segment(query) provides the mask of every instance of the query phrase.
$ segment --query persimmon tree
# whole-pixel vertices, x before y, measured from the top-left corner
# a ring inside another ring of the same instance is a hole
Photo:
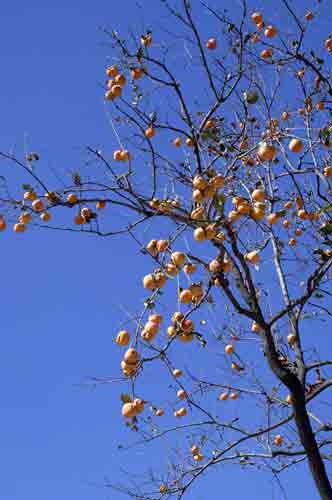
[[[306,461],[321,499],[332,499],[330,464],[332,457],[331,423],[326,409],[331,404],[332,360],[330,341],[332,242],[331,208],[332,86],[330,66],[332,37],[321,28],[321,2],[295,9],[287,0],[277,0],[280,23],[270,11],[257,11],[250,0],[243,0],[230,12],[223,11],[216,1],[162,0],[161,6],[172,21],[166,27],[123,37],[120,32],[104,29],[112,49],[103,89],[109,122],[119,147],[109,154],[92,145],[87,148],[88,168],[74,173],[72,184],[60,188],[44,179],[37,152],[22,158],[3,151],[0,156],[10,165],[10,172],[3,180],[1,230],[10,224],[18,234],[32,227],[63,230],[106,237],[121,235],[139,249],[137,259],[143,259],[150,272],[141,277],[143,301],[138,297],[140,312],[132,315],[132,322],[124,328],[119,317],[118,359],[113,360],[114,378],[95,379],[99,382],[120,379],[128,385],[125,393],[121,385],[122,413],[127,426],[146,444],[176,435],[178,446],[164,475],[155,475],[139,489],[126,488],[135,499],[183,498],[203,475],[226,466],[266,469],[277,475]],[[182,366],[182,351],[190,351],[190,366]],[[169,400],[160,401],[161,385],[169,391]],[[234,419],[233,407],[242,408]],[[17,181],[19,174],[23,180],[23,191]]]

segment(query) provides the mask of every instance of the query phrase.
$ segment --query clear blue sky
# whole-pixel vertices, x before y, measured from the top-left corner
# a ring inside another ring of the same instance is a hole
[[[115,481],[121,478],[119,463],[129,470],[135,470],[144,459],[140,449],[126,455],[117,452],[117,444],[131,440],[120,417],[119,387],[105,386],[93,390],[83,385],[88,376],[104,376],[113,373],[119,357],[112,339],[126,310],[135,310],[141,293],[139,258],[135,258],[137,248],[122,245],[121,241],[42,231],[29,231],[22,237],[16,237],[9,231],[2,235],[1,294],[1,323],[0,392],[1,396],[0,457],[1,469],[0,500],[94,500],[121,497],[99,487],[107,475]],[[56,171],[63,175],[83,160],[82,148],[88,144],[105,146],[114,141],[105,116],[100,84],[109,50],[104,46],[105,39],[98,27],[106,23],[125,33],[128,27],[157,19],[159,1],[143,0],[144,10],[150,10],[139,19],[134,0],[111,1],[45,0],[13,1],[2,4],[0,28],[1,64],[1,87],[0,98],[1,120],[0,149],[21,151],[25,148],[38,151],[50,172]],[[223,498],[254,500],[280,499],[282,495],[269,476],[229,469],[220,476],[204,482],[189,499],[205,500],[215,493],[215,480],[220,484]],[[317,499],[305,468],[297,473],[296,485],[285,474],[284,481],[291,500],[302,496],[309,500]],[[159,458],[156,450],[152,450],[146,465]],[[264,4],[274,4],[274,0],[256,2],[258,7]]]

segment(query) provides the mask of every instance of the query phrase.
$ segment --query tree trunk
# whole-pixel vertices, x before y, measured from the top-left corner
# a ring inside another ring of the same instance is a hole
[[[314,480],[319,493],[322,500],[332,500],[332,487],[327,474],[324,462],[321,456],[306,408],[305,403],[305,398],[301,389],[302,394],[298,394],[294,395],[294,404],[295,420],[300,440],[306,452],[312,476]]]

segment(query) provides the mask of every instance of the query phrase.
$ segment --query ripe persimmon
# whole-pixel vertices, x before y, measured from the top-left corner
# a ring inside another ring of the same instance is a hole
[[[116,342],[117,344],[122,346],[126,346],[129,344],[130,340],[130,335],[128,331],[126,330],[121,330],[118,334],[116,338]]]
[[[207,49],[211,50],[215,50],[217,46],[217,42],[215,38],[211,38],[207,41],[206,45]]]

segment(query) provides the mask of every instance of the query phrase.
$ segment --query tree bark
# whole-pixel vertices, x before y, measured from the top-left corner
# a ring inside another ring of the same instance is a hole
[[[305,401],[305,397],[303,393],[303,389],[301,387],[301,395],[298,390],[297,393],[293,395],[294,399],[294,408],[295,420],[300,440],[307,454],[310,470],[318,491],[322,500],[332,500],[332,487],[327,474],[324,462],[321,456],[306,408]]]

